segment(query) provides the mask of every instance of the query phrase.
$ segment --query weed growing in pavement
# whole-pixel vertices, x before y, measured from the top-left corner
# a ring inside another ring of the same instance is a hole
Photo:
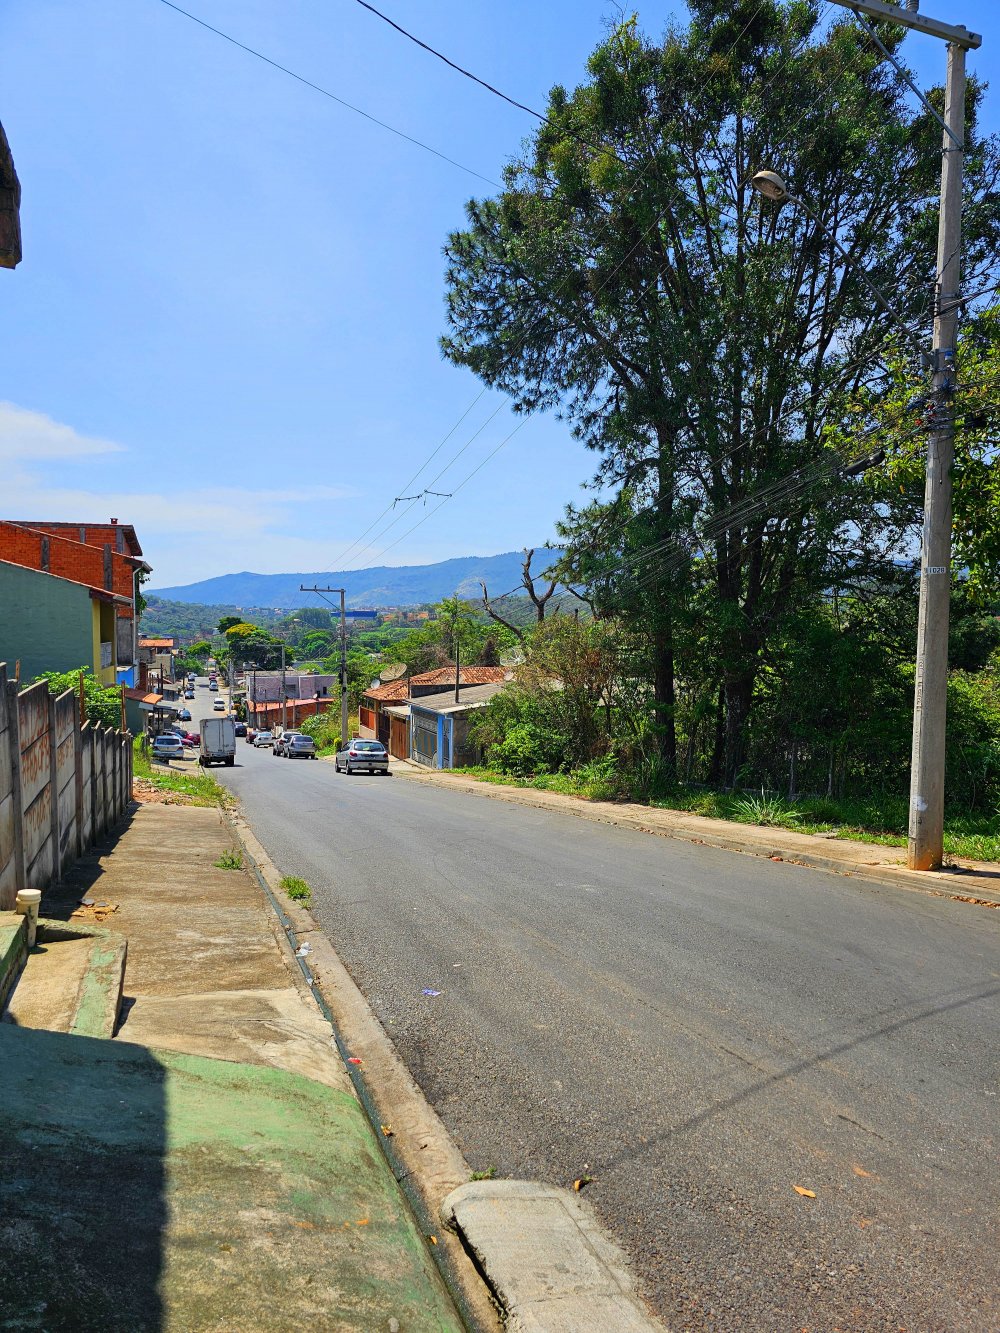
[[[216,868],[228,870],[239,870],[243,868],[243,864],[242,853],[238,851],[226,850],[214,864]]]
[[[470,1181],[482,1181],[491,1180],[496,1177],[496,1170],[495,1166],[491,1166],[482,1171],[471,1172]]]
[[[311,887],[303,879],[293,876],[284,876],[280,882],[280,886],[290,898],[298,901],[307,902],[311,899]]]

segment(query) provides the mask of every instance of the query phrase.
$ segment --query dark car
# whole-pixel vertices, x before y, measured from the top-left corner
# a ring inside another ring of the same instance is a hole
[[[238,720],[235,724],[235,736],[247,736],[247,727],[245,723]]]
[[[349,774],[356,772],[373,772],[389,774],[389,757],[384,745],[380,742],[369,740],[351,740],[349,747],[338,752],[335,757],[335,771],[345,771]]]

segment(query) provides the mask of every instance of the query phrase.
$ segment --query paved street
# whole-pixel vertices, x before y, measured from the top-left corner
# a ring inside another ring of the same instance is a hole
[[[314,887],[314,911],[419,1082],[476,1169],[566,1184],[591,1175],[586,1195],[628,1250],[654,1307],[676,1329],[986,1330],[1000,1328],[997,1256],[1000,912],[736,855],[393,778],[336,775],[331,763],[277,760],[238,741],[237,768],[214,771],[241,798],[247,818],[281,872],[303,876]],[[207,691],[199,687],[196,714],[210,710]]]

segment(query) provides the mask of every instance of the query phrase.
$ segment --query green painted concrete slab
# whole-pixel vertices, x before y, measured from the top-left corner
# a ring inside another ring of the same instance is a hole
[[[0,1025],[0,1328],[105,1333],[197,1333],[210,1330],[388,1330],[392,1320],[409,1333],[458,1333],[462,1326],[354,1098],[286,1071],[146,1049],[123,1043]]]
[[[0,917],[0,1007],[14,982],[26,952],[25,917],[11,912],[1,912]]]

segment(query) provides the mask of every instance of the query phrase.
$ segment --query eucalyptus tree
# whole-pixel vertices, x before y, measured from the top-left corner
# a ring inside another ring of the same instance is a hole
[[[521,158],[509,164],[498,196],[468,203],[468,225],[447,242],[447,356],[510,395],[518,412],[558,411],[597,458],[594,504],[567,511],[563,578],[592,581],[596,612],[620,613],[645,631],[660,748],[668,767],[674,764],[677,672],[693,671],[718,701],[722,773],[735,781],[764,647],[796,607],[838,578],[838,571],[891,552],[910,513],[833,467],[825,431],[860,386],[877,384],[898,331],[871,293],[884,288],[904,324],[929,319],[941,130],[912,99],[893,67],[848,15],[823,28],[816,0],[689,0],[690,22],[651,42],[631,20],[614,27],[590,58],[584,81],[574,90],[552,89],[545,118]],[[998,146],[974,132],[979,88],[969,98],[967,245],[974,268],[996,255]],[[760,168],[776,169],[816,215],[760,199],[749,181]],[[883,24],[882,42],[898,50],[901,30]]]

